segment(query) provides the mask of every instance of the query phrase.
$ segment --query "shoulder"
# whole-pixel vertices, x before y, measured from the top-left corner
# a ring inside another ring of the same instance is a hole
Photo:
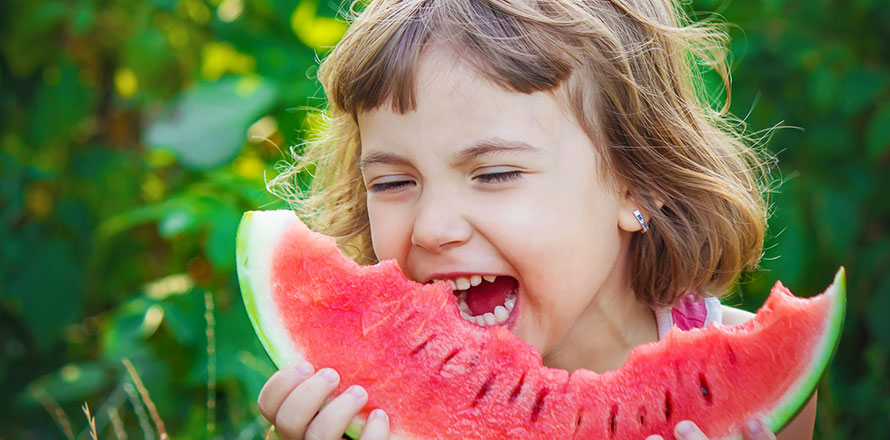
[[[739,325],[749,320],[755,316],[753,313],[730,306],[723,305],[721,306],[722,312],[722,320],[723,324],[731,326]]]

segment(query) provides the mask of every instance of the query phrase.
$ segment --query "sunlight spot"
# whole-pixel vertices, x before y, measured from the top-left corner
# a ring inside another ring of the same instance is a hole
[[[148,174],[142,184],[141,189],[143,198],[149,202],[158,202],[164,197],[166,190],[166,184],[156,174]]]
[[[172,295],[182,294],[190,290],[194,286],[194,282],[187,273],[180,273],[167,276],[147,284],[144,288],[146,295],[153,299],[160,300],[164,299]]]
[[[119,68],[114,75],[114,82],[117,93],[124,98],[132,98],[138,90],[138,79],[133,71],[128,68]]]
[[[26,211],[35,218],[44,218],[49,215],[53,208],[53,196],[49,187],[45,182],[33,182],[26,187],[25,194],[25,203]]]
[[[223,0],[217,9],[217,15],[219,19],[225,22],[231,22],[240,17],[243,12],[243,0]]]
[[[74,382],[81,378],[82,374],[83,374],[82,369],[74,365],[68,364],[63,367],[60,371],[61,378],[67,382]]]
[[[265,116],[257,121],[248,128],[247,135],[249,141],[254,142],[258,142],[271,138],[278,130],[277,121],[272,116]]]
[[[211,42],[204,45],[202,49],[202,54],[201,75],[204,79],[211,80],[215,80],[228,73],[241,74],[247,74],[253,72],[256,66],[256,61],[253,57],[240,53],[229,44],[218,42]]]
[[[292,29],[299,40],[311,48],[318,50],[331,48],[341,39],[348,26],[345,22],[333,18],[320,16],[317,15],[318,4],[318,0],[302,0],[291,16],[291,25]]]
[[[259,78],[253,77],[245,77],[238,81],[235,87],[235,91],[239,96],[244,98],[248,97],[258,90],[262,84]]]
[[[164,309],[158,303],[149,307],[145,314],[144,320],[140,328],[142,334],[147,337],[153,335],[158,328],[164,317]]]
[[[265,165],[261,160],[254,156],[242,156],[235,159],[233,163],[233,169],[236,174],[247,179],[256,179],[262,176],[265,169]]]

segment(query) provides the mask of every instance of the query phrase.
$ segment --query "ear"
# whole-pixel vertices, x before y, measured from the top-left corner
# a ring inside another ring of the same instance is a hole
[[[629,232],[637,232],[642,230],[642,226],[633,213],[634,210],[638,209],[638,205],[629,199],[625,199],[620,204],[619,208],[618,225],[620,229]],[[640,210],[641,213],[647,223],[649,218],[648,214]]]
[[[641,205],[632,198],[629,191],[623,190],[623,196],[619,202],[619,213],[618,224],[619,228],[625,231],[632,232],[642,231],[642,226],[634,214],[633,210],[639,210],[647,225],[650,226],[650,214],[643,209],[641,209]],[[660,201],[656,202],[659,209],[663,206],[663,202]]]

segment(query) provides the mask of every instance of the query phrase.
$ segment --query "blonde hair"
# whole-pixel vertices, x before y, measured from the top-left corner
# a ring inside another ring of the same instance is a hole
[[[522,93],[548,91],[560,96],[599,151],[606,176],[628,190],[641,211],[649,215],[650,232],[633,235],[629,252],[632,287],[640,300],[653,305],[668,305],[689,291],[712,296],[722,293],[743,270],[755,268],[761,255],[768,210],[765,198],[769,158],[742,135],[741,124],[709,106],[697,65],[707,64],[723,78],[728,95],[729,76],[725,63],[726,34],[718,24],[690,24],[682,10],[669,2],[654,0],[375,0],[358,15],[341,41],[322,63],[318,74],[329,100],[322,135],[306,144],[296,164],[287,168],[271,182],[271,188],[296,206],[313,228],[338,238],[343,248],[362,264],[375,261],[371,245],[364,184],[357,164],[361,153],[356,114],[385,105],[402,114],[415,108],[416,68],[427,44],[445,42],[482,76],[507,90]],[[308,195],[295,190],[295,178],[314,169]]]

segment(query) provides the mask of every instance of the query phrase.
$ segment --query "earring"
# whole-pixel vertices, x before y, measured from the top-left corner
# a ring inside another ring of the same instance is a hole
[[[636,218],[640,224],[642,228],[642,233],[646,233],[649,229],[642,215],[639,210],[633,210],[633,213]]]

